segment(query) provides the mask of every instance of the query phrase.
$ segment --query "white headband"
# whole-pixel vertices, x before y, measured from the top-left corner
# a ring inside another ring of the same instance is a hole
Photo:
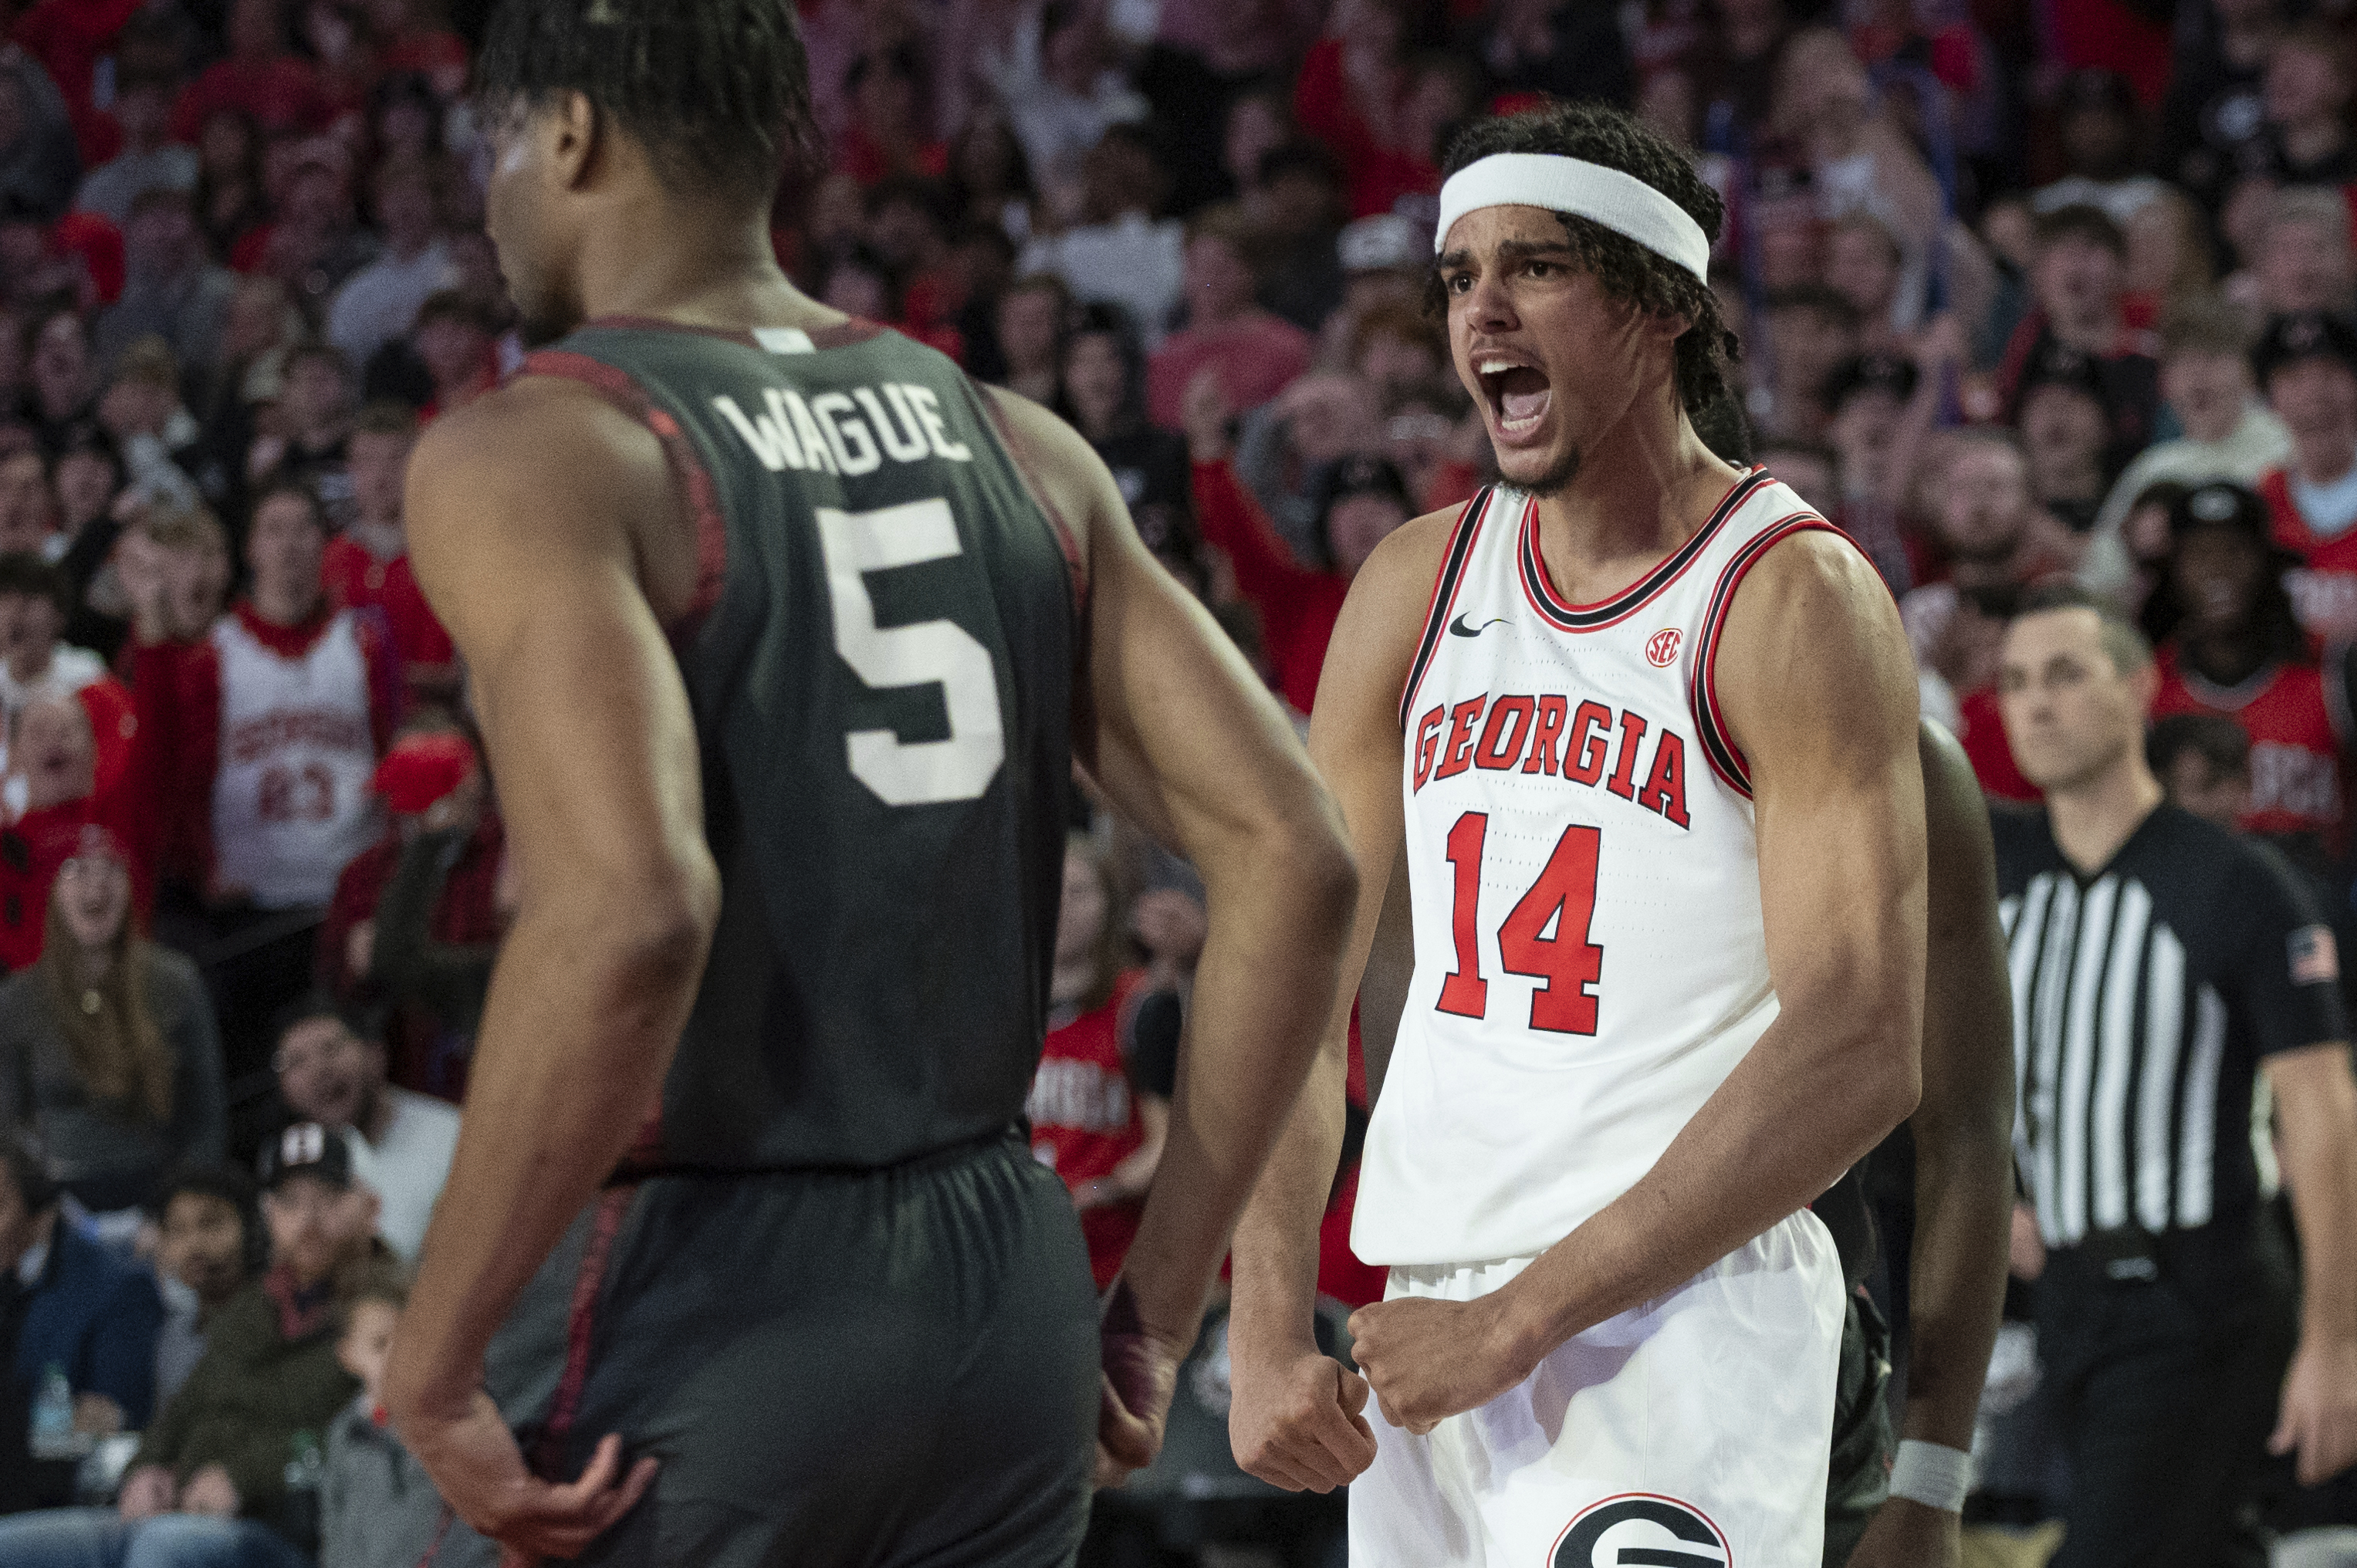
[[[1711,243],[1695,220],[1668,197],[1633,176],[1587,161],[1556,155],[1497,154],[1477,160],[1448,179],[1441,193],[1435,253],[1441,252],[1454,221],[1474,209],[1502,205],[1525,205],[1585,218],[1621,234],[1693,273],[1706,284]]]

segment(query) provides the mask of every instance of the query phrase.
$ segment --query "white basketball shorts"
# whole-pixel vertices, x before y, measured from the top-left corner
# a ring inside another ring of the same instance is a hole
[[[1350,1559],[1353,1568],[1819,1568],[1845,1301],[1842,1272],[1830,1234],[1813,1213],[1792,1216],[1665,1296],[1598,1325],[1556,1348],[1523,1384],[1418,1437],[1388,1424],[1372,1400],[1365,1411],[1379,1440],[1376,1461],[1350,1488]],[[1526,1258],[1469,1266],[1394,1267],[1385,1295],[1471,1301],[1503,1286],[1533,1261]]]

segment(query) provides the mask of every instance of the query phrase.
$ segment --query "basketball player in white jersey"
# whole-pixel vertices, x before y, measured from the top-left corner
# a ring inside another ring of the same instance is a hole
[[[1362,871],[1361,908],[1328,1047],[1237,1235],[1232,1348],[1242,1461],[1279,1486],[1351,1486],[1351,1558],[1357,1568],[1451,1564],[1817,1568],[1844,1294],[1833,1242],[1808,1205],[1915,1105],[1924,964],[1924,821],[1913,671],[1893,605],[1867,561],[1780,483],[1713,457],[1687,417],[1719,391],[1724,333],[1704,276],[1721,204],[1676,150],[1616,111],[1577,104],[1474,125],[1452,150],[1437,244],[1455,365],[1484,412],[1505,484],[1397,532],[1361,570],[1340,618],[1312,718],[1311,750],[1342,806]],[[1342,1135],[1343,1023],[1404,843],[1413,910],[1415,971],[1364,1155],[1353,1250],[1393,1271],[1386,1297],[1352,1319],[1364,1386],[1318,1354],[1310,1334],[1316,1229]]]

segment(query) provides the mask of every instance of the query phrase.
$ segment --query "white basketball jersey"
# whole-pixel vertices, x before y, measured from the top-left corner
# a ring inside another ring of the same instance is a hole
[[[1541,1252],[1635,1185],[1778,1014],[1765,951],[1753,814],[1745,760],[1715,719],[1711,653],[1737,585],[1763,552],[1794,532],[1829,527],[1783,485],[1756,469],[1742,478],[1695,535],[1636,585],[1599,605],[1566,605],[1549,584],[1538,550],[1535,501],[1503,487],[1477,496],[1456,524],[1404,697],[1405,844],[1413,908],[1415,973],[1366,1145],[1352,1242],[1361,1258],[1378,1264],[1465,1263]]]
[[[378,826],[370,786],[375,760],[367,662],[350,611],[341,611],[305,653],[285,658],[258,641],[233,615],[222,618],[210,632],[220,669],[220,751],[211,807],[215,858],[221,881],[250,890],[257,905],[275,908],[327,905],[343,867],[372,840]]]

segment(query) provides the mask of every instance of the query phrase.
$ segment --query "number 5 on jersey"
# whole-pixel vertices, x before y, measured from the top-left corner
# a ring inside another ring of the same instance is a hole
[[[1596,891],[1600,830],[1575,823],[1566,829],[1539,875],[1499,928],[1497,940],[1505,972],[1542,981],[1531,997],[1529,1023],[1534,1029],[1587,1036],[1597,1034],[1598,997],[1589,989],[1600,982],[1604,949],[1589,938]],[[1439,1011],[1477,1019],[1486,1015],[1487,984],[1480,972],[1479,895],[1488,814],[1467,811],[1451,828],[1445,844],[1454,873],[1451,929],[1458,964],[1445,978],[1437,1005]]]
[[[867,686],[882,689],[938,685],[942,690],[951,734],[939,741],[904,742],[889,728],[854,730],[845,736],[850,773],[889,805],[922,805],[978,799],[1004,763],[1005,737],[995,669],[989,650],[964,628],[946,618],[879,628],[866,575],[960,555],[963,547],[947,501],[932,499],[861,512],[814,509],[823,554],[837,651]]]

